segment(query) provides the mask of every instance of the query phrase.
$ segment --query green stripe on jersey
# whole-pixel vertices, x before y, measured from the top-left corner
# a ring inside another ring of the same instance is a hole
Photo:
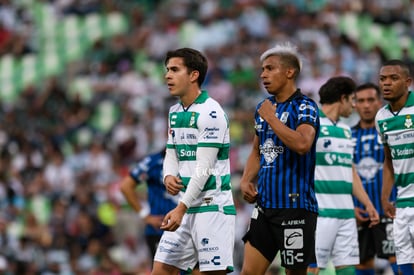
[[[173,112],[169,114],[170,124],[171,128],[192,128],[196,129],[197,127],[197,121],[198,119],[200,114],[197,112]]]
[[[407,115],[401,114],[403,115],[389,117],[378,121],[379,129],[382,135],[384,132],[401,131],[405,129],[414,129],[414,117],[413,115],[405,114]]]
[[[230,174],[226,174],[228,175],[221,176],[221,180],[222,184],[221,189],[223,191],[231,190],[231,176]]]
[[[412,197],[410,198],[400,198],[396,200],[396,206],[397,208],[414,207],[414,198]]]
[[[216,177],[212,175],[207,179],[207,180],[202,191],[205,191],[212,190],[216,189]],[[191,177],[181,177],[182,181],[182,183],[184,186],[184,187],[181,191],[185,192],[190,181]]]
[[[329,125],[321,125],[321,127],[319,137],[326,137],[326,136],[334,138],[339,138],[350,139],[351,135],[351,133],[349,129],[343,128],[337,126]]]
[[[167,143],[167,148],[175,148],[177,153],[177,155],[180,161],[195,161],[196,159],[196,153],[197,147],[204,147],[200,146],[200,142],[199,144],[189,145],[190,144],[186,144],[168,145]],[[225,160],[229,158],[229,151],[230,147],[229,144],[225,144],[224,147],[220,148],[217,157],[218,160]],[[222,144],[218,144],[208,143],[210,145],[219,145],[217,146],[204,146],[206,147],[221,147]],[[205,142],[204,145],[206,144]]]
[[[334,180],[325,181],[315,180],[315,189],[316,193],[325,194],[352,194],[352,183],[344,181],[332,181]]]
[[[219,211],[219,206],[217,205],[205,205],[207,206],[202,206],[190,207],[187,211],[188,214],[198,213],[209,212],[215,212]],[[228,206],[223,206],[223,213],[227,215],[236,215],[236,209],[234,205],[226,205]]]
[[[412,144],[402,144],[400,145],[390,145],[390,148],[393,161],[394,160],[409,159],[414,158],[414,148]],[[409,133],[412,135],[414,135],[414,133]]]
[[[355,216],[354,209],[319,209],[319,216],[322,217],[329,217],[333,218],[344,219],[355,218]]]
[[[231,178],[230,174],[226,174],[228,175],[221,176],[221,191],[226,191],[231,189]],[[212,175],[207,179],[207,180],[202,191],[215,190],[216,188],[216,176]],[[182,177],[182,183],[184,187],[181,191],[185,192],[186,189],[190,181],[191,177]]]
[[[408,173],[404,174],[396,174],[394,177],[395,181],[395,185],[401,187],[406,187],[411,184],[414,184],[414,173]]]
[[[351,154],[344,153],[328,152],[317,152],[316,155],[316,161],[317,165],[326,166],[333,166],[331,165],[337,166],[352,167],[353,157]]]

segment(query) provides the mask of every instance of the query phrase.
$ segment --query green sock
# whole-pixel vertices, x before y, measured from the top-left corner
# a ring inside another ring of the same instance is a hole
[[[336,275],[355,275],[355,266],[345,266],[347,267],[343,267],[336,269]]]

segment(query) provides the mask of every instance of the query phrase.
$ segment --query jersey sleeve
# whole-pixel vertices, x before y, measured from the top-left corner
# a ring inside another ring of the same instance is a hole
[[[313,101],[309,100],[302,100],[299,105],[298,109],[297,110],[297,123],[298,127],[299,125],[304,123],[312,125],[316,129],[318,129],[319,125],[319,112],[317,104]]]
[[[147,180],[148,178],[149,164],[150,166],[151,158],[149,157],[145,157],[143,160],[138,163],[131,169],[129,174],[137,184],[138,184]]]
[[[377,112],[375,119],[375,127],[379,136],[381,142],[385,145],[387,145],[387,141],[386,139],[383,131],[381,131],[380,120],[381,115],[383,111],[383,108]],[[383,129],[386,128],[386,124],[383,123],[382,126]]]

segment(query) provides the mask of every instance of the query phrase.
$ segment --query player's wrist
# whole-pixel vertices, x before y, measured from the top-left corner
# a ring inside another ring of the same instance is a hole
[[[149,217],[150,212],[150,208],[148,204],[143,204],[139,212],[138,211],[138,215],[141,219],[145,219],[148,215]]]

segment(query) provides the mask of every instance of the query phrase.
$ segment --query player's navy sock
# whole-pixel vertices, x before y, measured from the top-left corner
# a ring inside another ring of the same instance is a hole
[[[390,265],[392,269],[394,275],[399,275],[398,268],[398,267],[397,263],[390,263]]]
[[[356,275],[375,275],[375,272],[373,268],[371,269],[356,269]]]
[[[414,275],[413,264],[401,264],[403,265],[398,265],[399,271],[402,273],[400,274],[407,275]]]

